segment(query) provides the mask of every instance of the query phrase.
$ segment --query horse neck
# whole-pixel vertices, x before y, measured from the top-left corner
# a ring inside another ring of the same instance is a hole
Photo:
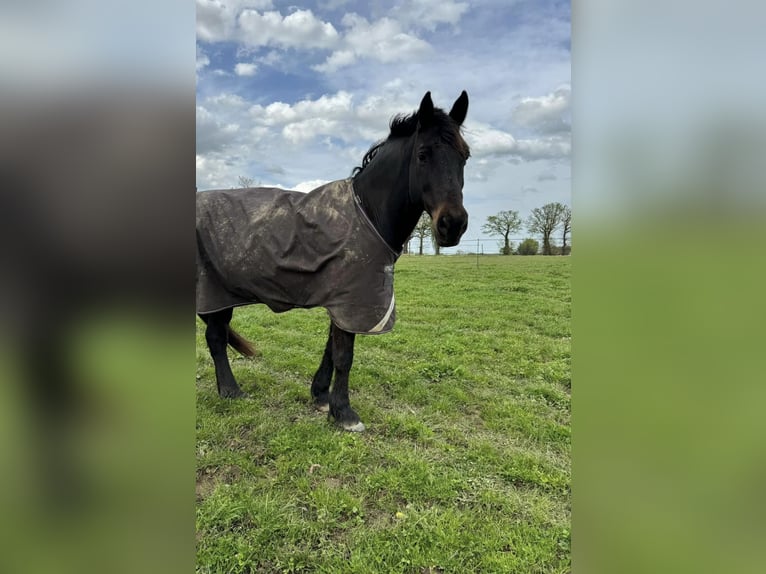
[[[423,211],[422,201],[411,199],[409,191],[409,168],[414,138],[410,138],[405,142],[389,141],[380,148],[374,159],[354,179],[354,187],[364,210],[378,232],[391,248],[398,252],[402,249],[404,242],[409,238]]]

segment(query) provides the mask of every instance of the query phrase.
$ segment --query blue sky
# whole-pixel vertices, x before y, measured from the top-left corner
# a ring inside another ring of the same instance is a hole
[[[324,182],[347,177],[371,144],[387,135],[389,119],[395,114],[414,112],[426,91],[431,91],[436,105],[448,110],[463,88],[469,93],[470,105],[463,132],[473,151],[466,168],[465,205],[469,213],[469,228],[459,249],[476,248],[469,240],[487,236],[480,229],[487,216],[502,210],[517,210],[524,219],[532,209],[554,200],[571,205],[571,131],[570,6],[568,2],[489,0],[481,2],[430,0],[358,2],[351,0],[319,0],[298,5],[277,0],[197,0],[197,188],[236,187],[239,175],[253,178],[257,183],[307,191]],[[490,242],[484,249],[491,252],[496,247]]]

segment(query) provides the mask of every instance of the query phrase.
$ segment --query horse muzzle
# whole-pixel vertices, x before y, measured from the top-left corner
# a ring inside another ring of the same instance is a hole
[[[432,224],[434,228],[436,243],[442,247],[451,247],[457,245],[467,228],[468,219],[468,215],[465,209],[461,206],[457,207],[441,209],[434,219]]]

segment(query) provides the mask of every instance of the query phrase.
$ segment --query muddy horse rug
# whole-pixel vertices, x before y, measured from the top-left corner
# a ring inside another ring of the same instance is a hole
[[[364,212],[354,191],[352,178],[324,184],[308,193],[271,188],[256,188],[197,192],[196,232],[197,236],[197,270],[196,311],[202,314],[253,303],[265,303],[276,313],[296,308],[325,307],[336,327],[349,332],[364,334],[385,333],[392,329],[395,321],[394,264],[399,256],[380,236]]]

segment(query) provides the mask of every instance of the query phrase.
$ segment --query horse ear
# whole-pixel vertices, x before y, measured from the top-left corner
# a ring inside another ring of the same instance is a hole
[[[455,102],[448,115],[459,125],[461,126],[467,114],[468,106],[468,95],[464,89],[461,94]]]
[[[426,126],[430,124],[432,120],[434,111],[434,106],[431,97],[430,90],[424,96],[420,104],[418,112],[418,121],[421,126]]]

